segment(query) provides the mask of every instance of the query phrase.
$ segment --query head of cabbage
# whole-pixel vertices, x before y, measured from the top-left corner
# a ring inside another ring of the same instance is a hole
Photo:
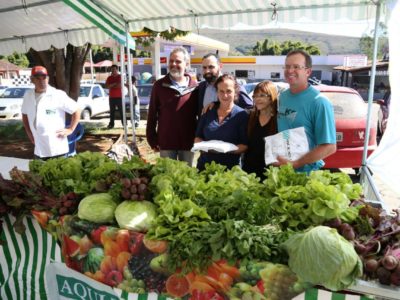
[[[114,212],[117,206],[111,195],[107,193],[99,193],[87,196],[80,201],[78,208],[78,217],[83,220],[91,221],[92,222],[101,224],[106,223],[112,223],[114,220]]]
[[[127,200],[118,205],[115,211],[115,217],[117,221],[120,228],[122,228],[139,232],[147,232],[152,224],[154,220],[157,216],[156,206],[152,203],[148,201],[135,201]]]
[[[284,244],[289,256],[289,268],[302,280],[317,285],[321,285],[333,291],[341,290],[353,284],[354,280],[362,275],[362,263],[352,244],[341,236],[335,229],[324,226],[318,226],[308,230],[305,232],[296,234],[290,237]]]

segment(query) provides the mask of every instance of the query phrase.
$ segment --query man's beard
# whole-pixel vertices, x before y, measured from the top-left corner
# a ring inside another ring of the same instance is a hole
[[[203,75],[204,79],[209,83],[212,83],[216,81],[218,77],[219,76],[217,76],[213,74],[207,74]]]
[[[171,69],[169,72],[172,78],[175,79],[181,79],[179,78],[183,77],[184,73],[183,73],[176,69]]]

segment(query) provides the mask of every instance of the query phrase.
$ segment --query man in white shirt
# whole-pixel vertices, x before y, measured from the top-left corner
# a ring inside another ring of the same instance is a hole
[[[42,66],[35,66],[31,72],[31,80],[36,88],[29,90],[25,93],[21,111],[24,128],[30,140],[35,146],[34,153],[34,157],[45,160],[50,158],[54,158],[66,155],[69,151],[68,140],[68,135],[72,134],[78,124],[80,117],[80,110],[77,102],[72,99],[63,91],[51,87],[48,83],[49,79],[47,70]],[[71,114],[71,120],[70,125],[66,127],[65,113]]]

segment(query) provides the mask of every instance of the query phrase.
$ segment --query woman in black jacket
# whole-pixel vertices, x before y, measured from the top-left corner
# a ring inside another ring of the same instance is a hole
[[[263,180],[265,177],[264,173],[267,166],[264,161],[265,143],[264,138],[267,136],[277,134],[277,103],[278,91],[273,82],[269,81],[263,81],[255,87],[253,95],[254,107],[250,111],[248,126],[248,139],[249,137],[248,149],[244,154],[242,162],[242,169],[249,173],[254,173]]]

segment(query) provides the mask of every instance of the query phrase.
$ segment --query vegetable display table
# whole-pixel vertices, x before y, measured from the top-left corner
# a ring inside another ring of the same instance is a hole
[[[81,213],[82,219],[77,215],[61,214],[60,210],[55,210],[54,219],[50,216],[43,223],[38,219],[41,225],[48,229],[47,225],[52,225],[51,236],[29,215],[23,219],[22,224],[26,229],[22,234],[16,233],[13,227],[16,219],[10,215],[4,215],[1,236],[3,244],[0,248],[0,299],[88,299],[92,298],[117,299],[169,299],[165,296],[153,293],[143,294],[147,291],[158,291],[167,295],[187,299],[196,299],[196,291],[201,291],[203,299],[210,299],[208,292],[215,293],[216,299],[226,299],[231,296],[237,299],[242,299],[234,293],[254,292],[260,295],[258,299],[271,299],[272,289],[277,283],[283,283],[277,276],[285,278],[285,285],[279,286],[280,290],[286,292],[290,290],[295,293],[285,295],[285,299],[289,299],[311,285],[291,290],[298,281],[292,281],[294,274],[287,265],[269,262],[268,258],[249,261],[242,259],[235,251],[230,262],[221,255],[226,248],[217,250],[212,261],[207,253],[200,258],[209,260],[211,264],[203,271],[191,267],[183,277],[180,268],[166,269],[165,260],[156,259],[162,257],[168,247],[154,247],[165,241],[161,238],[145,242],[145,234],[115,223],[108,225],[94,223]],[[245,228],[252,229],[250,237],[254,240],[255,236],[275,238],[270,227],[267,233],[259,227],[240,221],[226,219],[213,225],[213,231],[207,226],[203,227],[208,233],[216,231],[218,235],[218,241],[224,240],[229,230],[231,238],[228,242],[233,247],[233,237],[244,236],[239,234]],[[362,281],[350,289],[361,294],[367,293],[398,300],[399,289],[386,287]],[[315,289],[309,289],[294,299],[368,299],[367,297],[341,294]],[[28,161],[13,161],[9,157],[0,161],[0,170],[6,177],[9,170],[16,164],[21,169],[27,169]],[[202,208],[189,201],[179,203],[195,208],[195,213],[205,219],[209,217]],[[168,246],[170,257],[180,252],[179,241],[186,237],[181,235],[182,239],[175,241],[175,248]],[[25,186],[19,185],[12,197],[8,196],[7,201],[18,199],[19,192]],[[236,179],[234,175],[249,176],[239,169],[228,175]],[[163,177],[168,175],[158,166],[162,176],[158,178],[164,188],[167,181],[162,181]],[[271,250],[282,243],[274,240],[269,246]],[[186,285],[183,291],[176,288],[183,280]],[[130,184],[141,176],[137,175],[128,179]],[[55,235],[62,245],[61,249],[53,237]],[[150,271],[157,273],[160,280],[155,278]],[[39,201],[46,198],[33,194]],[[201,240],[200,246],[207,244],[207,240]],[[4,187],[12,182],[3,181]],[[187,262],[184,258],[174,262]],[[171,164],[171,168],[176,174],[175,166]],[[32,197],[23,198],[28,203]],[[30,212],[31,207],[20,212]],[[60,161],[64,165],[72,161]],[[109,167],[115,168],[113,164],[107,162]],[[30,184],[26,177],[24,183]],[[51,185],[56,181],[50,179]],[[321,276],[319,268],[316,273]],[[15,175],[15,169],[10,175]],[[93,157],[86,155],[86,159]],[[66,264],[61,263],[63,259]]]

